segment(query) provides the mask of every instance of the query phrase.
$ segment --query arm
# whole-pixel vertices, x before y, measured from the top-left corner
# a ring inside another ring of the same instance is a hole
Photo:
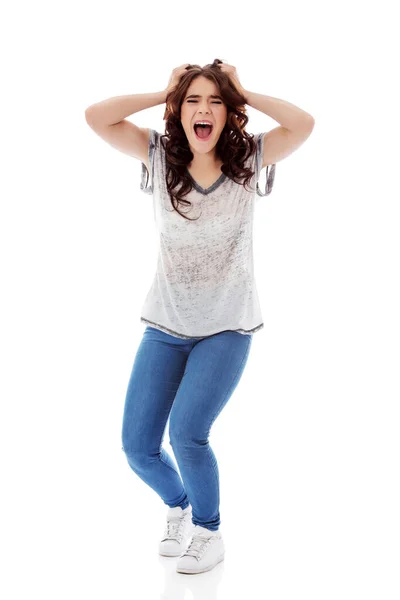
[[[289,130],[303,129],[314,125],[315,120],[311,115],[298,107],[284,100],[244,90],[243,93],[246,99],[248,105],[266,114],[272,118],[282,126]]]
[[[311,134],[314,127],[315,121],[311,115],[294,105],[284,100],[244,90],[242,92],[248,104],[254,108],[259,110],[281,124],[264,135],[264,144],[262,168],[268,165],[275,164],[290,155],[302,145]]]
[[[85,112],[86,120],[92,124],[104,126],[107,125],[113,125],[122,121],[127,117],[142,110],[164,103],[166,100],[167,90],[151,93],[126,95],[114,97],[105,100],[94,104],[88,107]]]
[[[150,129],[139,127],[125,118],[144,109],[166,102],[167,90],[160,92],[119,96],[110,98],[90,106],[85,111],[86,122],[96,134],[113,147],[121,152],[138,159],[145,165],[150,173],[150,167],[148,155]]]

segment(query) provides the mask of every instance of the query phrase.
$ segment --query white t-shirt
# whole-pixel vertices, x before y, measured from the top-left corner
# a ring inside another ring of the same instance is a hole
[[[184,198],[191,202],[192,206],[178,204],[178,209],[191,219],[200,218],[192,222],[180,216],[173,207],[167,191],[165,154],[160,133],[151,128],[148,151],[150,174],[143,161],[140,188],[144,193],[152,195],[155,221],[159,235],[159,248],[156,272],[142,309],[140,320],[150,326],[179,338],[207,337],[229,329],[249,336],[264,327],[254,275],[253,258],[253,222],[254,206],[257,198],[271,193],[275,174],[275,164],[266,167],[266,191],[261,193],[258,183],[262,164],[264,133],[255,134],[256,152],[247,159],[246,165],[256,172],[247,185],[253,192],[246,191],[244,186],[234,182],[223,173],[209,188],[203,189],[193,180],[195,187]]]

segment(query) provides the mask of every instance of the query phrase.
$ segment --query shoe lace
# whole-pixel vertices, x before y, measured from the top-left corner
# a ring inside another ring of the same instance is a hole
[[[189,544],[187,548],[181,555],[181,557],[186,555],[189,556],[193,556],[199,560],[204,553],[209,544],[213,541],[214,537],[209,538],[201,534],[193,534]]]
[[[172,517],[167,520],[167,524],[165,529],[163,541],[170,539],[174,539],[180,543],[182,539],[182,529],[184,521],[184,516],[182,517]]]

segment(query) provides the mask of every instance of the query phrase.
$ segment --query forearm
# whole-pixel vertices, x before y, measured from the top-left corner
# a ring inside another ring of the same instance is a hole
[[[314,124],[314,118],[308,113],[296,106],[284,100],[245,90],[243,92],[248,105],[266,114],[288,130],[298,129],[305,126]]]
[[[92,121],[100,124],[109,125],[116,124],[132,114],[139,112],[143,110],[166,102],[167,91],[164,90],[159,92],[140,94],[124,95],[110,98],[92,105],[87,108],[85,112],[86,118]]]

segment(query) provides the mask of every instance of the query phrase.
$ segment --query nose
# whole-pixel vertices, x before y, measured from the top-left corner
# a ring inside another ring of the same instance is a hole
[[[199,112],[203,114],[203,113],[208,114],[210,113],[209,109],[208,109],[206,104],[205,103],[204,109],[203,111],[203,107],[200,107]]]

